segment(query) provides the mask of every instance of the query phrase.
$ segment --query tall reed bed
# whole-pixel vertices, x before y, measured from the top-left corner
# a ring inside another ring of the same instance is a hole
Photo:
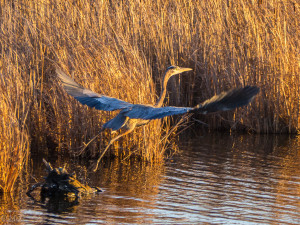
[[[272,0],[268,1],[232,1],[152,0],[138,1],[46,0],[36,1],[20,0],[15,2],[2,0],[0,4],[0,41],[1,113],[5,115],[1,121],[1,153],[6,152],[18,155],[13,159],[22,159],[12,166],[6,164],[1,160],[0,165],[7,170],[18,171],[27,155],[29,142],[35,151],[45,151],[49,148],[66,149],[70,152],[82,145],[99,132],[101,125],[114,116],[115,112],[102,112],[82,106],[64,92],[56,77],[53,64],[57,64],[78,82],[94,91],[135,103],[153,104],[159,95],[161,78],[166,67],[173,64],[194,68],[194,73],[189,73],[170,80],[168,102],[173,105],[194,105],[215,94],[233,87],[245,85],[257,85],[261,87],[261,93],[251,106],[231,112],[198,118],[208,123],[211,129],[242,129],[262,133],[296,132],[299,128],[299,31],[299,4],[295,1]],[[170,131],[170,121],[152,121],[148,126],[139,129],[114,144],[111,153],[124,158],[135,154],[148,161],[163,159],[168,139],[163,137]],[[104,132],[90,147],[86,155],[96,156],[112,136],[109,132]],[[9,141],[9,133],[14,141]],[[4,154],[7,160],[11,156]]]
[[[0,69],[0,112],[0,192],[9,192],[13,190],[14,184],[19,175],[22,170],[22,168],[27,161],[27,157],[29,153],[29,134],[26,125],[26,121],[29,110],[29,103],[24,94],[24,85],[23,87],[20,71],[10,65],[9,56],[5,59],[9,62],[2,62],[6,69]],[[5,76],[10,72],[14,74],[11,76]]]

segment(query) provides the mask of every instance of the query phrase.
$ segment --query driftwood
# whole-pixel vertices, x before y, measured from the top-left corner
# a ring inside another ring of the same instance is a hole
[[[45,165],[48,173],[47,177],[45,177],[45,181],[33,185],[27,193],[30,197],[30,193],[36,189],[36,188],[41,187],[41,197],[43,198],[47,197],[51,197],[74,194],[78,198],[82,194],[86,194],[98,192],[102,192],[101,188],[96,187],[92,187],[83,184],[78,181],[75,173],[69,174],[65,168],[52,168],[51,164],[44,159],[43,160]]]

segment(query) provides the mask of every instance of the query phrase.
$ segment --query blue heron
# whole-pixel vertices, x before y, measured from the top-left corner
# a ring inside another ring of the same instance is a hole
[[[100,133],[90,140],[84,147],[81,152],[105,129],[111,129],[113,132],[123,128],[124,132],[111,139],[110,141],[98,159],[96,167],[94,171],[96,171],[99,163],[111,144],[123,136],[133,131],[137,127],[142,126],[150,122],[150,120],[162,118],[168,116],[190,113],[198,113],[205,114],[214,112],[231,110],[248,104],[259,92],[259,88],[255,86],[247,86],[239,88],[235,88],[215,96],[194,107],[177,107],[169,106],[163,107],[163,103],[167,92],[167,84],[169,79],[173,76],[180,73],[193,70],[190,68],[184,68],[177,66],[169,66],[164,75],[160,97],[154,105],[138,104],[134,104],[114,98],[99,94],[85,88],[77,83],[63,72],[60,68],[56,67],[56,72],[62,83],[67,93],[75,98],[82,104],[99,110],[110,111],[120,110],[119,114],[104,124],[101,129]]]

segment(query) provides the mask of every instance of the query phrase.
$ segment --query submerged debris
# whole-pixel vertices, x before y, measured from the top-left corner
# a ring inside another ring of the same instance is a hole
[[[80,197],[81,194],[86,194],[98,192],[102,192],[101,188],[96,187],[92,187],[83,184],[77,180],[75,172],[70,175],[64,167],[62,169],[61,167],[57,168],[52,168],[51,164],[44,159],[43,160],[45,165],[48,173],[47,177],[45,177],[45,181],[33,185],[27,193],[28,195],[37,188],[41,187],[41,198],[50,197],[65,195],[66,196],[75,195],[76,198]]]

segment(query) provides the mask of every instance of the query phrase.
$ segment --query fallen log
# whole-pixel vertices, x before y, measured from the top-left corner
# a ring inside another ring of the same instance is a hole
[[[43,160],[46,167],[48,174],[45,178],[45,181],[37,183],[32,186],[26,194],[30,196],[31,192],[35,190],[36,188],[41,187],[41,196],[43,200],[46,197],[51,197],[64,195],[68,196],[74,194],[77,198],[84,194],[88,194],[98,192],[102,192],[101,188],[96,187],[92,187],[83,184],[77,180],[75,172],[70,175],[64,167],[52,168],[51,164],[44,159]]]

